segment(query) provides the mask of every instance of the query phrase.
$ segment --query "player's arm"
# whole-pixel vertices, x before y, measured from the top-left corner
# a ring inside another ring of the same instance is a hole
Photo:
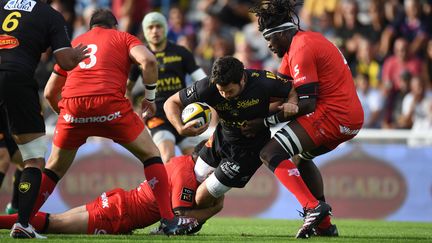
[[[87,48],[88,47],[84,45],[80,44],[72,48],[69,48],[71,47],[59,49],[54,51],[54,56],[58,65],[64,70],[68,71],[73,69],[74,68],[83,60],[88,57],[87,52],[88,52]]]
[[[133,103],[132,91],[140,74],[140,69],[138,65],[132,65],[131,69],[130,69],[126,87],[126,92],[125,96],[131,101],[132,105]]]
[[[193,54],[185,48],[183,50],[183,59],[184,67],[187,72],[191,77],[193,81],[197,81],[205,78],[207,75],[203,69],[197,65],[195,60]]]
[[[218,213],[219,212],[223,209],[224,197],[224,196],[221,197],[216,199],[215,203],[211,206],[206,208],[184,208],[174,209],[174,213],[177,215],[196,218],[199,223],[202,224],[207,220]]]
[[[44,92],[44,96],[48,102],[49,105],[54,112],[58,114],[60,113],[60,110],[58,106],[58,102],[60,101],[61,97],[61,91],[66,81],[67,75],[67,73],[56,65],[45,87]]]
[[[133,47],[130,51],[130,55],[131,59],[141,67],[143,77],[143,81],[145,89],[145,99],[143,99],[142,107],[143,113],[143,118],[147,118],[153,116],[156,111],[156,107],[154,103],[156,94],[157,80],[158,78],[157,61],[154,55],[143,45],[138,45]]]
[[[200,134],[204,132],[208,128],[208,124],[204,125],[200,127],[195,127],[200,121],[196,120],[183,124],[181,117],[181,113],[185,105],[180,98],[180,92],[186,92],[182,90],[168,98],[164,104],[164,110],[167,118],[170,122],[173,125],[180,135],[185,136],[195,136]]]

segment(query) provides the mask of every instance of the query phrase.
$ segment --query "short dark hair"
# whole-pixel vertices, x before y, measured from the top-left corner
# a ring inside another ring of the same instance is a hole
[[[226,56],[217,59],[214,63],[212,68],[211,75],[210,79],[212,83],[222,85],[220,86],[225,86],[231,83],[239,84],[243,76],[244,71],[244,67],[243,63],[236,58],[231,56]]]
[[[115,17],[112,12],[108,9],[98,9],[92,14],[90,22],[90,29],[95,26],[101,26],[111,28],[117,25],[118,25],[117,19]]]

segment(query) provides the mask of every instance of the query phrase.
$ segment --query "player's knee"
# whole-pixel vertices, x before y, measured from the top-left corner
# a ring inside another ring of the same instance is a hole
[[[196,178],[199,183],[202,183],[210,174],[214,172],[216,168],[213,167],[209,165],[200,157],[199,156],[195,164],[194,170]]]
[[[40,158],[44,159],[45,157],[45,153],[47,149],[47,141],[46,136],[41,136],[27,143],[23,144],[18,144],[19,149],[21,153],[23,161],[26,161],[32,159],[36,159]]]

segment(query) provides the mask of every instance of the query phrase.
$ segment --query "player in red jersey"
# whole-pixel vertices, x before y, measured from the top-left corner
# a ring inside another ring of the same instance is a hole
[[[38,212],[32,220],[31,223],[39,233],[92,234],[125,234],[130,233],[135,229],[143,228],[152,225],[160,219],[157,202],[153,195],[150,181],[144,181],[135,189],[128,191],[118,188],[112,190],[104,193],[93,201],[84,205],[77,207],[60,214],[50,214]],[[178,215],[190,216],[196,218],[201,225],[208,219],[220,211],[223,206],[223,197],[218,199],[217,203],[210,207],[198,209],[194,208],[195,204],[195,195],[198,184],[195,176],[194,169],[195,161],[198,156],[197,152],[204,145],[205,141],[195,147],[195,152],[191,155],[173,157],[166,165],[170,187],[170,195],[173,211]],[[0,229],[9,229],[16,219],[18,215],[14,215],[0,216]],[[196,232],[202,227],[196,227],[192,232]]]
[[[52,150],[42,177],[42,183],[38,198],[33,209],[33,214],[37,211],[53,190],[57,182],[62,178],[73,161],[79,147],[84,144],[89,136],[97,136],[109,138],[120,144],[131,152],[143,163],[145,176],[152,184],[152,191],[158,203],[164,231],[168,234],[180,234],[196,224],[196,220],[189,218],[180,218],[173,214],[169,197],[169,186],[166,171],[157,148],[149,134],[144,128],[143,120],[133,111],[130,101],[124,97],[126,89],[127,76],[132,62],[139,64],[142,68],[145,77],[146,95],[142,105],[144,111],[151,115],[155,110],[154,100],[157,75],[157,61],[148,49],[135,37],[127,33],[116,30],[117,21],[109,10],[102,9],[95,11],[91,18],[89,31],[73,40],[71,44],[86,43],[89,57],[68,73],[56,67],[47,84],[45,91],[45,96],[54,110],[58,113],[59,117],[54,134]],[[60,102],[60,90],[62,90]]]
[[[268,43],[268,47],[281,58],[282,62],[278,70],[278,75],[283,79],[292,81],[298,96],[298,100],[288,101],[297,103],[299,111],[295,116],[285,117],[283,112],[264,118],[264,125],[269,126],[288,120],[292,120],[276,133],[270,142],[262,149],[260,156],[263,161],[285,185],[290,184],[292,176],[302,176],[307,185],[316,198],[321,200],[318,205],[309,205],[304,210],[304,223],[297,234],[297,238],[306,238],[313,234],[319,235],[334,236],[338,235],[336,226],[331,224],[329,215],[331,208],[324,201],[323,184],[321,174],[312,159],[317,156],[328,152],[336,148],[341,143],[351,139],[358,133],[363,123],[363,112],[347,62],[337,47],[318,33],[299,30],[299,19],[294,10],[298,5],[296,1],[284,0],[264,1],[250,10],[258,16],[259,28]],[[243,132],[249,133],[263,124],[262,119],[249,122]]]

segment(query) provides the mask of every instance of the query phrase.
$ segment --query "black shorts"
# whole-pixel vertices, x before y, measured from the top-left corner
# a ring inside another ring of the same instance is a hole
[[[199,154],[204,161],[211,166],[216,168],[215,173],[216,178],[224,185],[230,187],[243,188],[262,164],[259,155],[261,147],[246,148],[225,142],[222,134],[219,129],[216,129],[211,139],[211,147],[204,146]]]
[[[178,144],[184,140],[186,138],[185,137],[180,135],[177,131],[172,125],[166,118],[158,117],[153,117],[148,120],[147,119],[146,125],[149,129],[152,136],[154,136],[155,133],[159,131],[168,131],[172,133],[175,137],[175,143]],[[156,126],[152,126],[152,122],[157,123],[161,123]]]
[[[2,115],[9,126],[10,130],[13,134],[40,133],[45,133],[45,125],[38,93],[38,87],[36,81],[32,78],[30,78],[26,75],[16,72],[12,72],[1,70],[0,75],[0,108],[2,111]]]

